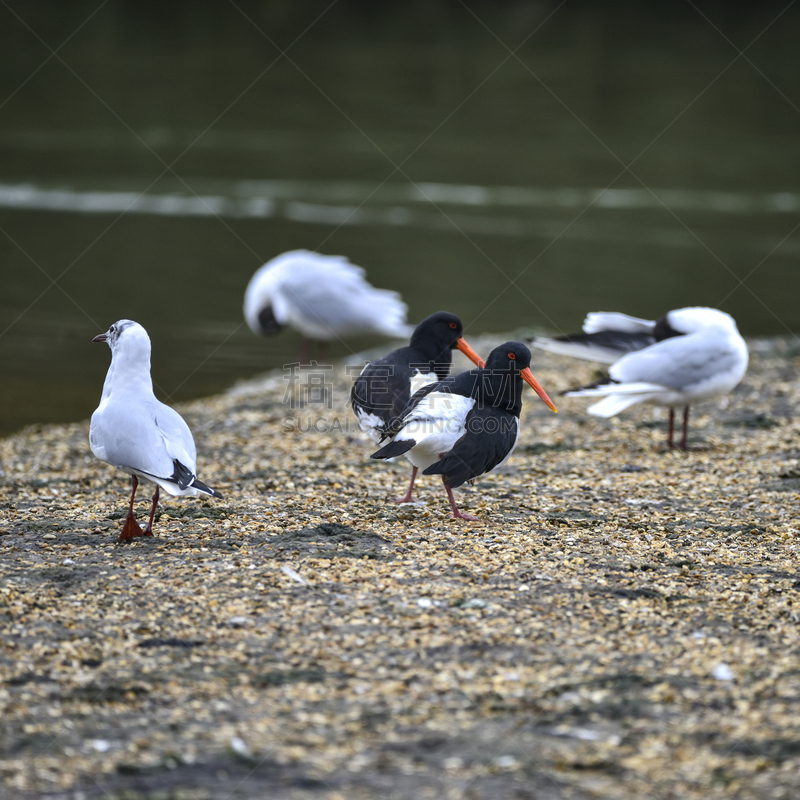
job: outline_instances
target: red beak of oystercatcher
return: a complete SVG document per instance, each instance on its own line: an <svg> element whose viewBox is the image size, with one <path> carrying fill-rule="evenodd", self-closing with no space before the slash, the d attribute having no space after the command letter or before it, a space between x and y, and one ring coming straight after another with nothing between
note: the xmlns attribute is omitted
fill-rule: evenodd
<svg viewBox="0 0 800 800"><path fill-rule="evenodd" d="M456 340L455 346L480 368L485 367L485 362L471 347L462 337Z"/></svg>
<svg viewBox="0 0 800 800"><path fill-rule="evenodd" d="M552 401L538 382L529 368L521 370L520 374L524 381L529 384L543 401L553 412L557 413L557 410Z"/></svg>

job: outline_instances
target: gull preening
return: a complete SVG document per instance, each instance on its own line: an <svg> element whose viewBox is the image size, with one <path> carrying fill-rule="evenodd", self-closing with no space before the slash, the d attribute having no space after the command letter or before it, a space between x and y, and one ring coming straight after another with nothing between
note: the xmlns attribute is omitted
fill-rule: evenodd
<svg viewBox="0 0 800 800"><path fill-rule="evenodd" d="M406 324L407 307L397 292L373 287L366 279L364 269L351 263L345 256L328 256L305 250L294 250L282 254L267 262L254 273L245 291L244 314L247 323L253 332L265 335L275 333L285 326L293 327L303 335L305 347L309 340L324 342L355 335L376 334L405 339L413 329Z"/></svg>
<svg viewBox="0 0 800 800"><path fill-rule="evenodd" d="M416 326L408 344L366 365L354 383L351 392L352 407L360 427L376 445L386 437L390 423L403 412L412 394L426 384L442 380L449 375L454 348L460 350L480 368L485 363L463 338L463 326L461 320L452 313L441 311L429 316ZM419 468L414 465L407 494L395 501L401 503L411 502L414 483Z"/></svg>
<svg viewBox="0 0 800 800"><path fill-rule="evenodd" d="M132 491L127 517L118 541L128 541L136 536L151 536L154 517L161 487L173 496L194 496L201 494L222 498L221 494L198 480L196 473L196 449L192 433L184 420L175 410L156 399L153 390L150 366L151 346L149 337L142 325L130 320L118 320L108 331L93 338L92 342L107 342L111 350L111 363L105 380L100 404L92 415L89 440L92 451L97 458L132 476ZM135 520L133 506L139 479L146 479L156 485L148 524L143 530Z"/></svg>
<svg viewBox="0 0 800 800"><path fill-rule="evenodd" d="M471 370L425 386L415 393L400 416L394 420L387 430L387 436L391 441L370 457L383 460L404 454L416 469L426 474L440 474L455 518L475 521L477 518L458 509L452 490L504 464L513 452L519 435L519 419L522 402L523 381L529 384L546 404L555 412L555 406L530 371L531 353L523 343L511 341L498 346L489 355L484 367Z"/></svg>
<svg viewBox="0 0 800 800"><path fill-rule="evenodd" d="M603 397L587 411L596 416L611 417L637 403L645 402L669 408L668 448L674 448L673 438L675 407L683 407L683 430L680 448L687 449L689 410L690 405L728 393L742 380L748 366L748 350L732 316L713 308L691 307L671 311L658 321L645 320L614 312L595 312L588 314L583 326L584 333L552 339L538 338L532 344L545 350L610 364L608 380L563 392L567 396Z"/></svg>

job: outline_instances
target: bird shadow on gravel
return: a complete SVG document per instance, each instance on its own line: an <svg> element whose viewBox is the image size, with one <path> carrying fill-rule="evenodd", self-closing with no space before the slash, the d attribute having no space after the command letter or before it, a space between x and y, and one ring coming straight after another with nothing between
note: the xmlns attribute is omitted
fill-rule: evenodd
<svg viewBox="0 0 800 800"><path fill-rule="evenodd" d="M287 554L312 555L317 558L336 558L343 557L361 559L389 559L392 545L390 540L368 531L361 531L343 524L326 522L316 526L282 532L276 536L261 537L260 544L261 551L277 558L284 558Z"/></svg>

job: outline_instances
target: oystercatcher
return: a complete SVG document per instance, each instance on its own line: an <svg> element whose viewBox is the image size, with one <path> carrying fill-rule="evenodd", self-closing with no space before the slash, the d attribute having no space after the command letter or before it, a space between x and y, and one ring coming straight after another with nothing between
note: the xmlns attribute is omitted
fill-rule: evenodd
<svg viewBox="0 0 800 800"><path fill-rule="evenodd" d="M424 385L444 379L449 375L453 349L458 349L480 367L485 363L463 338L463 327L459 317L448 312L440 311L431 315L418 324L410 338L409 345L395 350L385 356L366 365L352 387L351 400L354 413L361 428L378 445L386 436L389 424L404 411L411 395ZM407 494L395 501L400 503L411 502L414 483L418 470L414 465Z"/></svg>
<svg viewBox="0 0 800 800"><path fill-rule="evenodd" d="M588 408L588 413L609 418L637 403L646 402L669 408L668 448L673 448L675 408L683 406L683 430L680 448L687 449L689 411L690 405L728 393L742 380L748 366L748 350L731 315L716 309L701 307L690 307L671 311L657 321L644 320L618 313L600 312L589 313L584 323L584 333L555 339L537 338L532 345L546 350L610 364L608 380L562 392L567 396L600 396L604 398Z"/></svg>
<svg viewBox="0 0 800 800"><path fill-rule="evenodd" d="M530 370L531 353L523 343L511 341L500 345L491 352L484 367L468 371L425 386L414 394L400 416L392 422L387 431L390 442L373 454L371 458L384 459L405 455L424 474L441 474L454 517L467 520L478 520L473 516L459 511L452 493L453 489L484 474L505 463L515 448L519 433L519 417L521 409L523 381L527 382L554 412L555 407Z"/></svg>
<svg viewBox="0 0 800 800"><path fill-rule="evenodd" d="M113 324L107 332L94 337L92 342L107 342L111 349L111 363L104 383L101 401L91 418L89 441L92 451L96 457L132 476L132 493L127 516L119 539L121 543L137 536L151 536L160 487L173 496L195 496L201 493L220 498L221 494L198 480L196 473L196 449L192 434L183 418L173 409L157 400L153 392L150 368L151 343L145 329L134 321L123 319ZM133 511L133 504L140 477L156 484L148 523L143 531L137 523Z"/></svg>
<svg viewBox="0 0 800 800"><path fill-rule="evenodd" d="M365 278L365 271L342 256L328 256L304 250L295 250L281 254L266 263L255 272L246 289L244 303L244 317L253 332L265 335L275 333L285 326L296 328L303 336L302 349L305 355L311 340L323 343L357 334L377 334L399 338L408 336L412 329L405 322L408 309L397 292L373 287Z"/></svg>

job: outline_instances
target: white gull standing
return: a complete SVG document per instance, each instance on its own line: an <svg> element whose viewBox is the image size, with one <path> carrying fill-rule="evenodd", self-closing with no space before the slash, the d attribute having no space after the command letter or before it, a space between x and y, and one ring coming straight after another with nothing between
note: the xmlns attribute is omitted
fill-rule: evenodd
<svg viewBox="0 0 800 800"><path fill-rule="evenodd" d="M669 408L668 447L673 448L674 408L683 407L683 432L680 447L687 450L688 421L690 405L728 393L742 380L748 366L748 350L731 315L716 309L703 307L689 307L671 311L658 321L645 320L614 312L595 312L588 314L583 326L584 333L552 339L538 338L531 343L541 349L610 364L609 379L562 393L567 396L604 397L588 408L589 413L609 418L637 403L646 402Z"/></svg>
<svg viewBox="0 0 800 800"><path fill-rule="evenodd" d="M294 327L303 335L305 347L310 339L325 342L353 335L374 334L403 338L409 336L413 330L406 322L407 307L397 292L373 287L365 278L365 271L342 256L328 256L305 250L294 250L282 254L267 262L255 272L246 289L244 303L244 316L249 327L256 333L271 334L286 326Z"/></svg>
<svg viewBox="0 0 800 800"><path fill-rule="evenodd" d="M151 342L145 330L139 323L124 319L112 324L108 331L93 338L92 342L108 342L112 355L111 363L105 380L100 404L92 415L89 438L92 451L96 457L132 476L132 492L127 517L118 541L128 541L136 536L150 536L160 488L175 496L195 496L201 493L220 498L221 494L198 480L196 476L196 449L192 433L184 420L175 410L156 399L153 390L150 368ZM136 521L133 512L133 505L140 477L156 484L148 523L143 531Z"/></svg>

